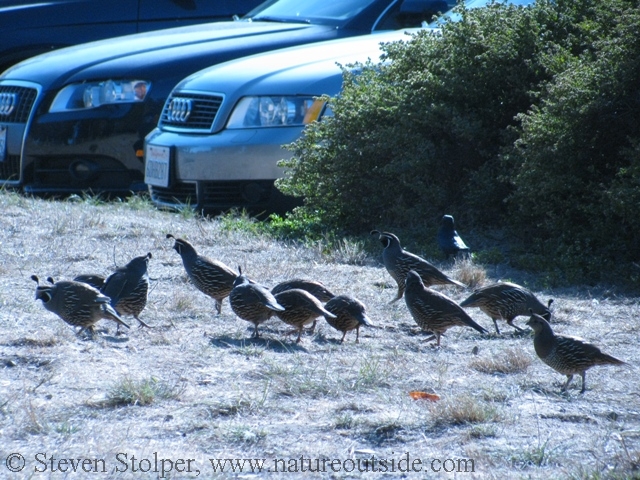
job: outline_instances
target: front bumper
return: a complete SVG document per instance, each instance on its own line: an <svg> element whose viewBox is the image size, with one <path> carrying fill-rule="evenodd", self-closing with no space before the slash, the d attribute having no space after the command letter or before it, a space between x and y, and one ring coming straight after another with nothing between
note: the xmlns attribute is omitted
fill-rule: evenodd
<svg viewBox="0 0 640 480"><path fill-rule="evenodd" d="M26 193L45 194L62 194L86 192L127 194L133 191L145 191L142 148L145 135L155 127L163 102L155 101L136 104L111 105L92 110L58 113L47 112L46 105L50 104L53 93L43 93L40 86L32 82L0 81L0 95L13 96L19 101L18 107L9 115L0 115L0 135L6 136L6 148L0 157L0 184L4 186L21 187Z"/></svg>
<svg viewBox="0 0 640 480"><path fill-rule="evenodd" d="M299 203L278 191L274 186L275 179L282 177L284 172L277 164L279 160L290 158L292 153L281 147L296 140L302 133L302 127L276 127L255 129L226 130L210 135L197 135L155 130L146 137L145 144L168 147L171 151L170 182L168 187L149 186L153 204L161 208L177 209L189 206L201 211L219 211L234 208L244 208L250 210L262 209L272 211L281 211Z"/></svg>

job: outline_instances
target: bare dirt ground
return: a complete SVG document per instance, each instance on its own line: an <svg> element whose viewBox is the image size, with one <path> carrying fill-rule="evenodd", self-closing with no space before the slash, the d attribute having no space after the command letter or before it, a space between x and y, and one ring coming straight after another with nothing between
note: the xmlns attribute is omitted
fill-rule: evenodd
<svg viewBox="0 0 640 480"><path fill-rule="evenodd" d="M235 229L225 220L204 221L187 214L159 212L140 201L105 205L90 201L50 202L1 193L0 198L2 236L0 271L0 478L304 478L554 478L639 478L640 430L638 299L623 297L606 288L551 290L535 290L536 282L503 266L473 267L485 273L484 284L502 279L530 286L541 299L555 298L552 325L557 333L583 336L630 365L623 367L595 367L587 373L587 393L579 395L580 379L574 379L567 396L559 394L564 378L536 358L530 334L517 335L503 322L498 337L489 318L476 308L468 313L492 333L484 336L470 329L454 328L444 335L441 348L436 350L416 328L403 300L390 305L396 287L377 257L365 259L359 246L347 243L329 255L320 248L294 246ZM202 253L235 268L240 264L251 278L269 287L289 278L302 277L323 281L335 294L350 294L364 302L377 328L362 329L358 345L352 332L341 345L340 334L323 321L297 345L285 334L290 328L274 318L262 327L262 339L250 339L251 325L235 317L226 299L220 317L215 315L214 302L191 286L167 233L188 239ZM156 328L139 330L135 318L125 318L132 328L124 338L114 338L115 324L100 322L102 333L92 340L77 338L73 329L34 300L35 285L30 275L68 279L80 273L106 273L149 251L152 289L142 318ZM463 267L433 259L446 272L460 279ZM472 290L437 288L459 302ZM441 400L412 400L409 391L435 393ZM523 327L527 318L519 317L515 323Z"/></svg>

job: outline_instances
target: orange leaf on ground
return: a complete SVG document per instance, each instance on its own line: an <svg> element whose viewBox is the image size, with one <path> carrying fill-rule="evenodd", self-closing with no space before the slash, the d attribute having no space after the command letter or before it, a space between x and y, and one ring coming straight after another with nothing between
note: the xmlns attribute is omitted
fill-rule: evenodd
<svg viewBox="0 0 640 480"><path fill-rule="evenodd" d="M421 391L410 391L409 394L410 395L412 399L417 400L421 399L426 400L435 401L433 402L440 400L440 398L438 395Z"/></svg>

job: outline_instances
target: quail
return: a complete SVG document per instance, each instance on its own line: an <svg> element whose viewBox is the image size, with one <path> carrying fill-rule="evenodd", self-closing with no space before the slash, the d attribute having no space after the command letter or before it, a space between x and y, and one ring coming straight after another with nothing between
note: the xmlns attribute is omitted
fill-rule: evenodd
<svg viewBox="0 0 640 480"><path fill-rule="evenodd" d="M105 277L97 274L82 274L77 276L72 280L78 282L85 283L99 290L103 288L105 280Z"/></svg>
<svg viewBox="0 0 640 480"><path fill-rule="evenodd" d="M294 326L298 334L296 343L300 343L302 331L305 325L314 322L317 317L323 316L328 320L337 316L325 309L320 301L314 296L305 290L293 288L288 290L283 291L274 295L276 300L285 310L274 312L276 316L289 325Z"/></svg>
<svg viewBox="0 0 640 480"><path fill-rule="evenodd" d="M447 258L460 254L469 255L470 251L469 247L465 243L459 235L455 228L453 215L444 215L441 220L437 235L438 245Z"/></svg>
<svg viewBox="0 0 640 480"><path fill-rule="evenodd" d="M327 289L327 288L322 282L297 278L280 283L271 289L271 293L275 295L278 293L295 288L301 289L308 292L324 303L332 299L335 295ZM316 321L315 318L309 331L311 332L315 331Z"/></svg>
<svg viewBox="0 0 640 480"><path fill-rule="evenodd" d="M512 322L517 316L524 315L528 315L531 309L534 313L543 316L549 321L551 316L550 307L553 300L549 300L547 306L541 303L535 295L527 289L519 285L508 282L498 282L475 290L471 295L459 304L462 307L477 307L492 318L497 333L501 334L497 322L498 319L506 320L507 324L519 331L525 331Z"/></svg>
<svg viewBox="0 0 640 480"><path fill-rule="evenodd" d="M448 329L455 326L467 326L473 328L481 333L486 333L485 329L478 324L456 303L445 295L425 287L421 277L414 270L410 270L407 275L406 284L405 300L408 308L414 320L421 329L432 332L433 336L428 338L427 342L436 338L436 345L440 347L440 337Z"/></svg>
<svg viewBox="0 0 640 480"><path fill-rule="evenodd" d="M253 282L245 275L243 275L239 267L239 274L233 283L233 287L229 295L229 299L231 307L235 314L242 319L250 322L254 324L254 331L252 338L259 338L258 326L270 318L276 312L284 311L284 307L278 303L275 298L267 288L257 283Z"/></svg>
<svg viewBox="0 0 640 480"><path fill-rule="evenodd" d="M295 288L304 290L308 292L324 303L332 299L335 295L327 289L327 288L322 282L297 278L280 283L271 289L271 293L274 295L281 292Z"/></svg>
<svg viewBox="0 0 640 480"><path fill-rule="evenodd" d="M532 313L527 323L534 331L534 348L538 357L549 366L558 372L567 376L567 380L562 388L562 392L566 392L568 386L575 374L580 374L582 378L582 387L580 393L584 393L586 388L586 370L597 365L622 365L626 363L602 352L597 346L581 338L555 334L547 321L542 316Z"/></svg>
<svg viewBox="0 0 640 480"><path fill-rule="evenodd" d="M214 299L217 314L221 314L222 302L229 295L234 286L234 282L238 276L233 270L223 263L198 254L193 246L184 239L176 238L172 234L167 234L166 238L174 238L175 242L173 247L180 255L182 259L184 267L188 276L197 289Z"/></svg>
<svg viewBox="0 0 640 480"><path fill-rule="evenodd" d="M131 315L144 327L151 328L148 324L139 318L139 316L146 306L149 287L148 262L152 257L152 253L147 253L146 255L133 258L127 265L119 268L105 279L101 292L111 299L111 304L120 315Z"/></svg>
<svg viewBox="0 0 640 480"><path fill-rule="evenodd" d="M372 230L371 235L379 235L379 238L384 248L382 253L383 263L389 273L398 285L398 291L396 297L389 303L392 303L402 298L405 290L405 282L409 271L413 270L417 272L426 286L451 284L463 287L467 286L456 280L451 278L423 258L406 251L401 246L398 237L391 233Z"/></svg>
<svg viewBox="0 0 640 480"><path fill-rule="evenodd" d="M102 294L96 289L85 283L73 281L59 281L49 285L40 285L38 277L34 275L30 278L37 283L35 299L42 301L45 308L58 316L69 325L80 327L78 335L87 330L93 332L93 327L100 319L107 319L129 328L110 304L110 298Z"/></svg>
<svg viewBox="0 0 640 480"><path fill-rule="evenodd" d="M366 313L366 308L364 304L356 299L346 295L339 295L329 300L325 305L325 309L334 314L337 318L327 318L327 322L334 328L339 331L343 332L341 343L343 343L347 332L356 329L356 338L355 343L359 343L359 330L362 325L373 327L374 325Z"/></svg>

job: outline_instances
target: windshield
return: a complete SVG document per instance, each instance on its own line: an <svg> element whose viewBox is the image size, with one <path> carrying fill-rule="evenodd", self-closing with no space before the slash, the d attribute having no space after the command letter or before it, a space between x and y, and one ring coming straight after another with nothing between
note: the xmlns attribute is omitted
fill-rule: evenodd
<svg viewBox="0 0 640 480"><path fill-rule="evenodd" d="M377 0L340 0L336 1L326 0L276 0L272 2L266 2L249 13L244 19L256 21L274 21L307 23L338 26L351 19L364 9Z"/></svg>
<svg viewBox="0 0 640 480"><path fill-rule="evenodd" d="M535 0L469 0L465 2L465 7L468 9L478 8L483 7L491 3L502 3L518 5L528 5L533 4ZM435 21L428 25L431 27L439 27L447 19L453 21L459 21L461 17L454 9L444 14Z"/></svg>

